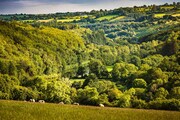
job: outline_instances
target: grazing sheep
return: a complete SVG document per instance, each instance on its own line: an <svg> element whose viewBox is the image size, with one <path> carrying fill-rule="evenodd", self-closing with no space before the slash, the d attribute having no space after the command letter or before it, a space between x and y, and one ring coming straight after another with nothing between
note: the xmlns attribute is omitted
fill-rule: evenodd
<svg viewBox="0 0 180 120"><path fill-rule="evenodd" d="M44 100L40 100L37 102L41 103L45 103L45 101Z"/></svg>
<svg viewBox="0 0 180 120"><path fill-rule="evenodd" d="M31 99L28 101L32 102L35 102L35 99Z"/></svg>
<svg viewBox="0 0 180 120"><path fill-rule="evenodd" d="M73 105L79 105L79 103L73 103Z"/></svg>
<svg viewBox="0 0 180 120"><path fill-rule="evenodd" d="M37 102L41 103L45 103L45 101L44 100L40 100Z"/></svg>
<svg viewBox="0 0 180 120"><path fill-rule="evenodd" d="M63 105L65 103L63 102L58 103Z"/></svg>
<svg viewBox="0 0 180 120"><path fill-rule="evenodd" d="M103 104L99 104L99 107L104 107L104 105Z"/></svg>

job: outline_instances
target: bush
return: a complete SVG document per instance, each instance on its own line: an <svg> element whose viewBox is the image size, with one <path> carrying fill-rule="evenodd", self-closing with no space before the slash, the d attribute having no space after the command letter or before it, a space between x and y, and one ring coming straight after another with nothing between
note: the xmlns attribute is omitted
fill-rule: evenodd
<svg viewBox="0 0 180 120"><path fill-rule="evenodd" d="M178 99L180 99L180 87L174 87L173 89L172 87L171 93L171 97Z"/></svg>
<svg viewBox="0 0 180 120"><path fill-rule="evenodd" d="M135 92L136 90L135 95L136 96L138 97L136 98L143 99L145 97L145 93L146 89L142 88L135 88Z"/></svg>
<svg viewBox="0 0 180 120"><path fill-rule="evenodd" d="M98 93L96 88L85 87L85 89L79 89L78 91L78 95L77 93L78 97L78 102L82 104L89 105L97 105L98 103L98 97L99 93Z"/></svg>
<svg viewBox="0 0 180 120"><path fill-rule="evenodd" d="M128 95L125 94L121 96L118 102L118 106L123 108L127 108L131 106L131 103L130 99L131 101L131 97L132 96Z"/></svg>
<svg viewBox="0 0 180 120"><path fill-rule="evenodd" d="M32 90L22 86L16 86L13 91L13 99L16 100L28 100L34 98L32 99L37 99L38 97L38 93L34 91L32 91Z"/></svg>
<svg viewBox="0 0 180 120"><path fill-rule="evenodd" d="M133 82L133 87L136 88L146 88L147 86L147 84L145 80L143 79L135 79Z"/></svg>
<svg viewBox="0 0 180 120"><path fill-rule="evenodd" d="M3 93L1 90L0 93L0 99L4 99L8 100L9 98L9 94L7 93Z"/></svg>
<svg viewBox="0 0 180 120"><path fill-rule="evenodd" d="M1 74L0 75L0 91L3 93L7 93L8 94L10 99L12 98L11 95L12 97L11 93L12 94L14 87L14 86L19 84L19 80L18 82L17 78L10 76L6 74L5 75Z"/></svg>
<svg viewBox="0 0 180 120"><path fill-rule="evenodd" d="M171 110L180 110L180 101L176 99L170 99L168 100L161 100L153 101L149 102L149 108L152 109L156 109Z"/></svg>
<svg viewBox="0 0 180 120"><path fill-rule="evenodd" d="M100 95L99 94L98 103L99 104L104 104L106 106L112 106L110 102L108 100L108 95L104 93Z"/></svg>
<svg viewBox="0 0 180 120"><path fill-rule="evenodd" d="M62 80L58 80L60 81L55 81L49 82L47 86L47 90L45 91L46 97L46 99L45 100L49 102L59 102L70 103L72 102L70 97L71 87L70 89L71 84L70 81Z"/></svg>
<svg viewBox="0 0 180 120"><path fill-rule="evenodd" d="M135 108L142 109L143 108L147 108L147 104L144 100L138 99L134 99L136 100L132 100L131 103L132 107Z"/></svg>

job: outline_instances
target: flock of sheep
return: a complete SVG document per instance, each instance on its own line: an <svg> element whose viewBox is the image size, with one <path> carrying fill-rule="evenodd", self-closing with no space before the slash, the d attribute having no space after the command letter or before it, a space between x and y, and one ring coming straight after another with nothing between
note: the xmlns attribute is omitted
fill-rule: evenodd
<svg viewBox="0 0 180 120"><path fill-rule="evenodd" d="M45 101L44 100L40 100L37 102L41 103L45 103ZM30 99L29 102L36 102L35 99ZM99 104L99 107L104 107L104 105L103 104ZM73 103L73 105L79 105L79 103ZM64 104L64 102L59 102L59 104Z"/></svg>

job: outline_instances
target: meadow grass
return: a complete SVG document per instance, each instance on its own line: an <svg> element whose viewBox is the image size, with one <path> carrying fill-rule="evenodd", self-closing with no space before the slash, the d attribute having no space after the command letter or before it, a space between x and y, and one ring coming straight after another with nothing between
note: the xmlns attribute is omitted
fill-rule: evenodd
<svg viewBox="0 0 180 120"><path fill-rule="evenodd" d="M133 109L113 108L106 107L102 108L98 107L86 106L65 105L64 105L45 103L46 104L38 103L23 102L15 101L7 101L1 100L0 103L0 120L179 120L180 116L180 112L175 111L145 110Z"/></svg>
<svg viewBox="0 0 180 120"><path fill-rule="evenodd" d="M106 15L108 16L104 16L96 19L100 21L107 19L108 20L109 20L113 18L119 16L117 15Z"/></svg>

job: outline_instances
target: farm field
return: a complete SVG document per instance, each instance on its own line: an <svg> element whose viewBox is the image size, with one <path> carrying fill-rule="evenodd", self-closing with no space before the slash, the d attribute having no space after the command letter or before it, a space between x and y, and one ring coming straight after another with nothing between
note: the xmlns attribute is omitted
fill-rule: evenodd
<svg viewBox="0 0 180 120"><path fill-rule="evenodd" d="M66 105L62 105L46 103L45 104L39 103L22 102L18 101L7 101L1 100L0 103L0 120L133 120L178 120L180 117L180 112L169 111L143 110L133 109L113 108L103 107L105 108L96 107L84 106Z"/></svg>
<svg viewBox="0 0 180 120"><path fill-rule="evenodd" d="M61 22L69 22L78 21L82 19L83 18L87 18L89 16L85 15L83 16L77 16L64 19L59 19L56 21Z"/></svg>
<svg viewBox="0 0 180 120"><path fill-rule="evenodd" d="M115 18L109 21L115 21L120 20L125 18L125 16L119 16Z"/></svg>
<svg viewBox="0 0 180 120"><path fill-rule="evenodd" d="M56 21L61 22L71 22L75 20L77 21L81 19L61 19Z"/></svg>
<svg viewBox="0 0 180 120"><path fill-rule="evenodd" d="M180 13L176 14L171 15L175 17L180 16Z"/></svg>
<svg viewBox="0 0 180 120"><path fill-rule="evenodd" d="M117 15L106 15L108 16L104 16L96 19L100 21L101 21L106 19L109 20L115 17L117 17Z"/></svg>
<svg viewBox="0 0 180 120"><path fill-rule="evenodd" d="M164 14L155 14L155 18L161 18L165 15L167 14L162 13Z"/></svg>
<svg viewBox="0 0 180 120"><path fill-rule="evenodd" d="M38 22L49 22L53 20L54 19L48 19L44 20L38 20Z"/></svg>

